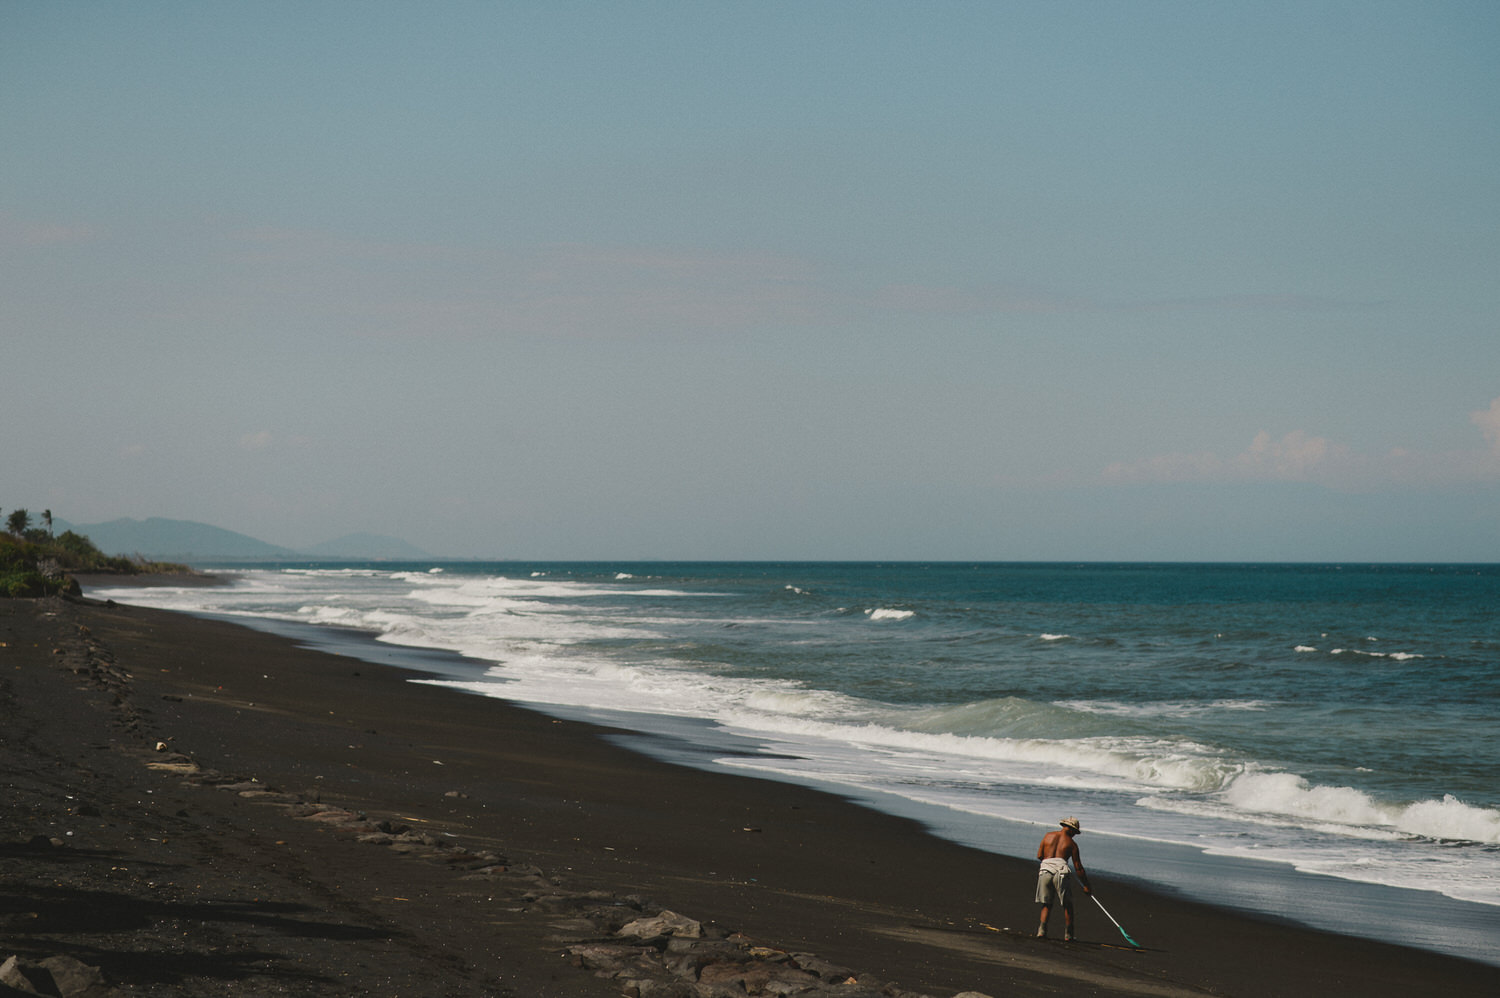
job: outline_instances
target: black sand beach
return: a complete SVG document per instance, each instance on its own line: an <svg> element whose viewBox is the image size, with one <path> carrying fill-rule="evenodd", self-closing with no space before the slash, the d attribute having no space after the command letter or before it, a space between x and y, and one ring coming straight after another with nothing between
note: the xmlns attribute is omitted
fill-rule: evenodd
<svg viewBox="0 0 1500 998"><path fill-rule="evenodd" d="M27 967L58 954L101 969L92 994L518 996L787 994L1052 995L1406 996L1494 994L1500 972L1490 966L1254 918L1096 879L1101 896L1146 948L1133 951L1091 903L1080 907L1080 943L1032 940L1034 863L947 844L916 825L810 789L666 764L618 747L593 726L562 721L491 699L408 682L402 670L303 648L275 635L163 611L58 599L0 601L0 703L6 803L0 823L0 960L16 954ZM621 937L618 929L665 909L702 924L702 940L664 927Z"/></svg>

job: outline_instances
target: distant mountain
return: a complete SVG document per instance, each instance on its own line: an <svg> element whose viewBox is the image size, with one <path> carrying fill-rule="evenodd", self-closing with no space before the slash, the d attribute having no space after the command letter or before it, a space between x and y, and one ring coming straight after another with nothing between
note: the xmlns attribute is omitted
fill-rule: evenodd
<svg viewBox="0 0 1500 998"><path fill-rule="evenodd" d="M305 549L304 553L324 559L413 561L430 560L432 556L401 539L365 532L356 532Z"/></svg>
<svg viewBox="0 0 1500 998"><path fill-rule="evenodd" d="M281 560L298 558L297 551L276 546L239 533L197 522L159 518L140 520L123 518L99 524L69 526L76 532L88 536L101 551L113 555L141 555L149 559L187 562L218 559L227 560Z"/></svg>
<svg viewBox="0 0 1500 998"><path fill-rule="evenodd" d="M378 560L429 560L432 556L400 539L365 533L350 534L305 550L277 546L240 533L193 521L156 518L141 520L123 518L99 524L71 524L59 519L54 521L55 533L70 530L88 536L101 551L111 555L142 556L148 559L192 563L221 561Z"/></svg>

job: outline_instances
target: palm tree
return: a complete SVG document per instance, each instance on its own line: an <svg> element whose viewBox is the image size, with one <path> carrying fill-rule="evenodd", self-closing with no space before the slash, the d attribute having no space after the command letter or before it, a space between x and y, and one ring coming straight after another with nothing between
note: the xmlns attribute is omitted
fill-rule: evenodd
<svg viewBox="0 0 1500 998"><path fill-rule="evenodd" d="M51 509L45 509L42 514L42 519L47 531L49 537L53 537L53 515Z"/></svg>
<svg viewBox="0 0 1500 998"><path fill-rule="evenodd" d="M19 537L23 536L29 525L29 512L24 509L16 509L9 516L7 520L7 528L10 533Z"/></svg>

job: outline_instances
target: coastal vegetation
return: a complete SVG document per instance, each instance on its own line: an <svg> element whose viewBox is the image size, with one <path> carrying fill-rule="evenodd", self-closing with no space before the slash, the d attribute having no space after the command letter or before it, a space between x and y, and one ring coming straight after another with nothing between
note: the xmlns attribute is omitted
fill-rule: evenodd
<svg viewBox="0 0 1500 998"><path fill-rule="evenodd" d="M70 530L54 535L52 510L42 511L40 527L32 527L29 510L15 508L5 519L5 532L0 534L0 597L37 597L62 593L77 595L81 589L71 573L125 574L158 573L190 573L191 569L181 564L149 561L143 558L105 555L88 537Z"/></svg>

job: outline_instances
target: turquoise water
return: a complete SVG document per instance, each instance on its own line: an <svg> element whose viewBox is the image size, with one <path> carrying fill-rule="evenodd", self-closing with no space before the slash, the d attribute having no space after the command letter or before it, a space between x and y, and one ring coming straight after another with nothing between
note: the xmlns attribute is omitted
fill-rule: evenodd
<svg viewBox="0 0 1500 998"><path fill-rule="evenodd" d="M914 808L968 840L985 839L986 828L1051 826L1062 814L1080 814L1093 841L1153 843L1260 869L1419 892L1440 904L1466 902L1500 913L1500 566L1411 566L1002 564L426 563L419 565L235 568L233 586L204 589L117 590L95 594L183 610L364 632L386 643L463 653L428 680L683 739L698 731L710 757L726 737L737 743L717 764L772 777L837 786L896 812ZM1127 865L1132 851L1103 848Z"/></svg>

